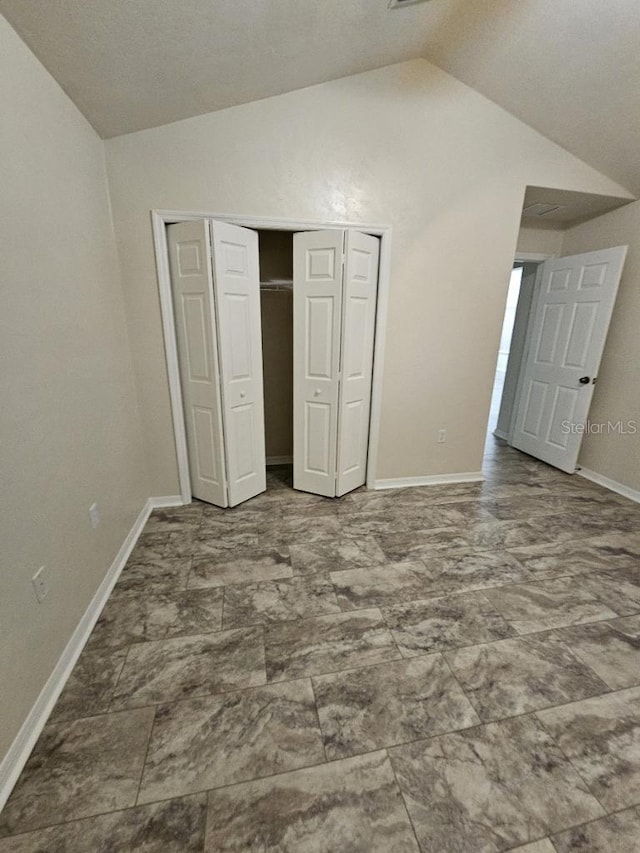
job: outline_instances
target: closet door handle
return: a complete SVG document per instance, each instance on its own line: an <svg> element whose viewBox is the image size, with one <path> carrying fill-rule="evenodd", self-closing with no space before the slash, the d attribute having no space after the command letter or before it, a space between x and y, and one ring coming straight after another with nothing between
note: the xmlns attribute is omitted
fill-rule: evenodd
<svg viewBox="0 0 640 853"><path fill-rule="evenodd" d="M240 394L240 398L245 398L246 394L246 392L245 391L241 391Z"/></svg>
<svg viewBox="0 0 640 853"><path fill-rule="evenodd" d="M322 389L316 389L314 392L314 396L318 396L322 393L321 390Z"/></svg>

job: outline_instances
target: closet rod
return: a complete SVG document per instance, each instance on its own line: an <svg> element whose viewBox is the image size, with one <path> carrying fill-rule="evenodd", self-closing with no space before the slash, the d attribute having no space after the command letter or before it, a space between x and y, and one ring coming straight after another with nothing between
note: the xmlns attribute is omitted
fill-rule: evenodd
<svg viewBox="0 0 640 853"><path fill-rule="evenodd" d="M281 280L260 281L260 290L279 291L292 291L293 287L293 280Z"/></svg>

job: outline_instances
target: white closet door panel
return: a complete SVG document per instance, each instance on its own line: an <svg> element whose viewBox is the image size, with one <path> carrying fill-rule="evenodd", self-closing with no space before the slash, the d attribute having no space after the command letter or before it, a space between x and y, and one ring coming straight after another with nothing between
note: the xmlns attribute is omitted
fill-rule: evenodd
<svg viewBox="0 0 640 853"><path fill-rule="evenodd" d="M336 465L343 259L344 230L326 230L294 234L294 488L330 497L336 495Z"/></svg>
<svg viewBox="0 0 640 853"><path fill-rule="evenodd" d="M167 228L174 314L192 495L201 500L224 507L227 503L223 432L219 380L219 373L208 223L204 220L173 224Z"/></svg>
<svg viewBox="0 0 640 853"><path fill-rule="evenodd" d="M522 369L523 373L511 441L513 446L569 473L575 470L582 439L582 430L587 418L594 387L627 250L626 245L547 261L541 266L538 291L530 322L529 347Z"/></svg>
<svg viewBox="0 0 640 853"><path fill-rule="evenodd" d="M345 245L341 350L341 374L338 413L337 475L337 496L342 495L366 483L366 473L370 411L379 260L379 238L353 231L347 231Z"/></svg>
<svg viewBox="0 0 640 853"><path fill-rule="evenodd" d="M210 221L214 287L218 320L222 401L229 498L229 505L234 506L266 490L266 472L259 279L258 236L254 231L218 221Z"/></svg>

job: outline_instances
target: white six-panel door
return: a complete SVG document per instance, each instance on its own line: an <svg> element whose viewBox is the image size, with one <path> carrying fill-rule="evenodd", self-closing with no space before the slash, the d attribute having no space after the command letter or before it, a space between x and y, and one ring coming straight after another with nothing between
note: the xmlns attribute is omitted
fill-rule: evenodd
<svg viewBox="0 0 640 853"><path fill-rule="evenodd" d="M379 255L379 239L355 231L326 230L294 234L294 488L327 496L341 495L364 484L366 477Z"/></svg>
<svg viewBox="0 0 640 853"><path fill-rule="evenodd" d="M540 270L530 329L528 348L522 370L516 415L510 441L513 446L569 473L574 472L603 349L627 250L625 246L546 261Z"/></svg>
<svg viewBox="0 0 640 853"><path fill-rule="evenodd" d="M342 285L344 231L340 230L313 231L294 234L294 282L293 286L294 320L294 488L330 497L336 495L336 474Z"/></svg>
<svg viewBox="0 0 640 853"><path fill-rule="evenodd" d="M227 506L223 433L221 413L219 374L209 232L208 224L203 220L172 224L167 230L175 323L192 496L222 507Z"/></svg>
<svg viewBox="0 0 640 853"><path fill-rule="evenodd" d="M337 479L336 495L340 496L364 484L366 477L370 409L379 260L379 239L373 236L350 230L346 232L342 304L341 371L338 410Z"/></svg>
<svg viewBox="0 0 640 853"><path fill-rule="evenodd" d="M213 264L213 277L218 325L223 420L224 426L229 506L234 506L266 490L266 472L259 280L258 236L255 231L226 223L210 220Z"/></svg>

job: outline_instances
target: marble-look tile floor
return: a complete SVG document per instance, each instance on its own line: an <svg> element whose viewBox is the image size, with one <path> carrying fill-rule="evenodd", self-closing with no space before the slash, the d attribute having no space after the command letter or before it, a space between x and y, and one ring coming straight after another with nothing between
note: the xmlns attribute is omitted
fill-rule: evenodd
<svg viewBox="0 0 640 853"><path fill-rule="evenodd" d="M577 476L567 476L491 439L483 483L375 492L362 489L337 501L292 491L286 469L269 469L268 492L230 511L201 504L153 512L0 818L0 853L213 853L217 851L489 853L638 853L640 849L640 507Z"/></svg>

